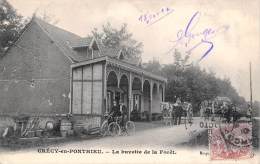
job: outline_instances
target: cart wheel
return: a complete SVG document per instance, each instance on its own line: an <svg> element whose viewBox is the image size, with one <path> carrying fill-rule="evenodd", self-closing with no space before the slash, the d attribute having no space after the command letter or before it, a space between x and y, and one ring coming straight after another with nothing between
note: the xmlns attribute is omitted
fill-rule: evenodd
<svg viewBox="0 0 260 164"><path fill-rule="evenodd" d="M111 136L116 136L120 135L121 131L119 124L115 122L111 122L108 127L109 133Z"/></svg>
<svg viewBox="0 0 260 164"><path fill-rule="evenodd" d="M100 128L100 135L104 137L104 136L108 135L109 131L108 125L108 121L106 119L102 124Z"/></svg>
<svg viewBox="0 0 260 164"><path fill-rule="evenodd" d="M128 135L132 135L135 134L135 125L133 121L127 121L126 124L126 132Z"/></svg>

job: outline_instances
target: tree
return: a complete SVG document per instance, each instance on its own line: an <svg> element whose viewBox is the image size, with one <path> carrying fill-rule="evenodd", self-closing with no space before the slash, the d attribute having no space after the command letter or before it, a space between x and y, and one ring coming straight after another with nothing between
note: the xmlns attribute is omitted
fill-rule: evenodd
<svg viewBox="0 0 260 164"><path fill-rule="evenodd" d="M239 95L233 86L228 78L221 79L216 77L215 72L208 72L200 68L199 65L191 65L187 64L189 58L186 56L183 57L181 53L176 50L174 54L173 53L174 61L172 64L167 64L163 66L160 65L159 61L151 61L144 65L146 69L154 73L159 73L168 79L165 92L165 100L169 102L175 102L178 96L183 101L187 101L192 102L194 109L195 113L199 108L200 103L205 100L211 100L218 96L222 96L229 97L232 101L236 105L240 106L246 103L245 99Z"/></svg>
<svg viewBox="0 0 260 164"><path fill-rule="evenodd" d="M22 16L17 14L16 10L5 0L0 0L0 55L2 55L14 42L18 37L20 32L24 26L23 19L22 21Z"/></svg>
<svg viewBox="0 0 260 164"><path fill-rule="evenodd" d="M144 69L148 71L158 75L162 75L162 67L159 61L154 58L152 61L148 61L148 63L144 63L143 65Z"/></svg>
<svg viewBox="0 0 260 164"><path fill-rule="evenodd" d="M46 22L50 24L55 25L60 21L54 17L56 16L50 12L51 8L50 7L51 3L49 4L48 5L44 7L39 9L40 8L37 8L33 15L33 16L37 16L36 17L41 19Z"/></svg>
<svg viewBox="0 0 260 164"><path fill-rule="evenodd" d="M181 69L185 69L183 68L190 65L186 64L188 63L189 57L188 55L187 55L183 57L181 53L176 49L175 50L173 55L174 61L174 65L175 65Z"/></svg>
<svg viewBox="0 0 260 164"><path fill-rule="evenodd" d="M44 10L43 13L39 14L36 14L38 18L39 18L48 23L54 25L58 24L59 20L54 17L55 16L49 13L45 11L47 10Z"/></svg>
<svg viewBox="0 0 260 164"><path fill-rule="evenodd" d="M139 59L137 60L141 61L141 55L143 46L142 42L139 42L132 38L132 34L127 31L127 24L123 24L120 28L121 29L117 29L113 27L112 27L110 23L106 23L106 24L102 26L102 30L100 33L97 28L93 28L95 29L92 31L93 36L97 39L101 40L103 44L105 47L114 48L118 48L126 50L127 57L131 59L132 58Z"/></svg>

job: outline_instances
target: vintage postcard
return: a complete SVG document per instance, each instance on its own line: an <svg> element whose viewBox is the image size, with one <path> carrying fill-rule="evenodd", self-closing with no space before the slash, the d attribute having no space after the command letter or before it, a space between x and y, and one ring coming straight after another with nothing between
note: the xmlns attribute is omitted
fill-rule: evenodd
<svg viewBox="0 0 260 164"><path fill-rule="evenodd" d="M45 164L70 163L121 163L141 163L186 163L233 163L260 164L259 140L260 102L260 0L254 0L128 0L0 0L0 164L10 164L23 163L28 164L41 163Z"/></svg>

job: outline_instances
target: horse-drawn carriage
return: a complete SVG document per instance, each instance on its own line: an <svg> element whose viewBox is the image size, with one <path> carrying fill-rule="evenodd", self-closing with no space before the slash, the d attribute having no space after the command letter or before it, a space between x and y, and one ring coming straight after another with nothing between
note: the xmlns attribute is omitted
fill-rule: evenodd
<svg viewBox="0 0 260 164"><path fill-rule="evenodd" d="M234 104L232 102L228 97L219 97L219 96L212 100L203 100L205 101L201 102L200 111L201 112L200 115L202 117L206 120L214 120L218 119L221 121L225 121L229 122L231 121L235 121L241 118L242 117L248 117L247 112L247 107L243 106L238 107Z"/></svg>
<svg viewBox="0 0 260 164"><path fill-rule="evenodd" d="M179 104L177 103L173 103L175 104L168 102L162 102L160 106L161 106L162 118L163 118L162 121L163 121L165 125L172 125L172 123L176 120L173 120L177 118L176 116L178 112L176 110L176 106L180 105L182 107L181 116L183 119L181 120L184 120L184 123L188 122L192 122L193 113L192 104L188 102L184 102Z"/></svg>
<svg viewBox="0 0 260 164"><path fill-rule="evenodd" d="M161 102L160 106L162 114L162 120L165 125L172 125L172 119L173 121L172 112L173 108L171 103L167 102Z"/></svg>
<svg viewBox="0 0 260 164"><path fill-rule="evenodd" d="M222 117L223 119L223 114L227 112L228 111L231 104L232 104L231 100L227 97L219 97L219 96L212 100L205 100L201 102L200 109L200 116L204 118L205 120L209 120L211 118L213 120L217 117L221 119Z"/></svg>

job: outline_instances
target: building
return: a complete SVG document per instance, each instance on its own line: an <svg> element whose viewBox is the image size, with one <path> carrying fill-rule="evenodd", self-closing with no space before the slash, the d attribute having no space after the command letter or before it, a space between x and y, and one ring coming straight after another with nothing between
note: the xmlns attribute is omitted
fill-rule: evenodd
<svg viewBox="0 0 260 164"><path fill-rule="evenodd" d="M160 113L159 103L164 100L164 92L166 79L148 72L139 67L136 60L127 58L123 49L116 49L106 48L98 41L92 37L83 38L64 30L49 24L39 19L34 17L27 25L19 38L12 47L8 50L7 54L0 59L0 115L11 116L27 115L32 117L39 116L49 118L71 114L76 117L79 117L90 122L96 122L97 127L101 122L102 116L111 109L111 102L115 100L126 105L130 116L132 111L137 111L141 118L146 113L150 121L152 117L152 113Z"/></svg>

